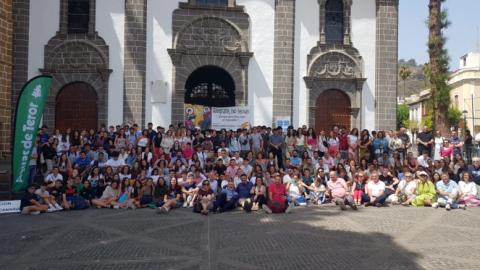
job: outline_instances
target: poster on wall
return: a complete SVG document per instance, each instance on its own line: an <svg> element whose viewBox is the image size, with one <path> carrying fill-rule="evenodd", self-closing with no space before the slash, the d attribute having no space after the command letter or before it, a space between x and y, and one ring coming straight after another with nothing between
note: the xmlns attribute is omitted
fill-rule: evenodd
<svg viewBox="0 0 480 270"><path fill-rule="evenodd" d="M211 120L212 116L211 112L211 108L206 106L193 104L185 104L184 108L184 124L186 128L190 129L199 128L203 130L209 129L211 125Z"/></svg>
<svg viewBox="0 0 480 270"><path fill-rule="evenodd" d="M288 128L291 124L291 118L288 116L278 116L280 117L276 117L275 120L276 127L281 127L284 133L286 133Z"/></svg>
<svg viewBox="0 0 480 270"><path fill-rule="evenodd" d="M44 109L49 93L52 77L50 76L39 76L32 79L25 84L20 93L17 103L14 128L12 170L13 192L17 192L25 189L28 185L30 160L32 151L35 146L35 141L38 129L43 115Z"/></svg>
<svg viewBox="0 0 480 270"><path fill-rule="evenodd" d="M236 130L240 128L244 129L250 127L250 119L249 108L246 106L239 107L212 107L212 129L220 130L221 129L232 130Z"/></svg>

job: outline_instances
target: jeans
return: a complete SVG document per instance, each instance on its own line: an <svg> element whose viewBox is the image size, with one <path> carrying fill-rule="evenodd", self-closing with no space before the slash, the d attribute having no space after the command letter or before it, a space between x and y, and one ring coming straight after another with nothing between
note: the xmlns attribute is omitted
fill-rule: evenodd
<svg viewBox="0 0 480 270"><path fill-rule="evenodd" d="M439 196L437 200L438 205L442 207L444 207L448 204L450 204L451 208L458 208L458 205L456 201L452 198L445 196Z"/></svg>
<svg viewBox="0 0 480 270"><path fill-rule="evenodd" d="M237 195L233 197L229 200L227 202L227 199L226 194L222 193L218 195L214 203L214 210L219 209L224 211L229 210L231 210L235 208L237 204L239 198L238 195Z"/></svg>
<svg viewBox="0 0 480 270"><path fill-rule="evenodd" d="M37 173L37 166L35 165L30 165L29 168L29 178L28 182L29 184L33 184L35 182L35 178Z"/></svg>

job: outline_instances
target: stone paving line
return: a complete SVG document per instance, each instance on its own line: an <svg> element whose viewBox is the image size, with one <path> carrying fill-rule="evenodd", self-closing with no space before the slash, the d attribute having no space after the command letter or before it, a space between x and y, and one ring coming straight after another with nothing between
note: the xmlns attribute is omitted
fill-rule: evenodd
<svg viewBox="0 0 480 270"><path fill-rule="evenodd" d="M129 269L480 269L480 262L477 257L480 252L480 208L446 211L442 209L402 207L362 208L356 212L351 210L343 211L331 206L316 206L304 208L295 208L292 214L268 215L262 212L247 214L240 211L204 216L192 213L190 209L177 209L166 215L157 215L150 209L125 210L95 209L81 211L59 212L34 216L9 215L0 217L0 269Z"/></svg>

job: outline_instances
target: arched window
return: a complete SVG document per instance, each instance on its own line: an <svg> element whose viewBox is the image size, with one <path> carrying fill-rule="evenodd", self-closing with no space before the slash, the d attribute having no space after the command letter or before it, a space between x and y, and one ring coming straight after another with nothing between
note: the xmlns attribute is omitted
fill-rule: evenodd
<svg viewBox="0 0 480 270"><path fill-rule="evenodd" d="M228 0L196 0L196 4L198 5L207 6L227 6L228 4Z"/></svg>
<svg viewBox="0 0 480 270"><path fill-rule="evenodd" d="M89 22L90 18L89 14L90 12L90 0L68 0L68 33L88 33Z"/></svg>
<svg viewBox="0 0 480 270"><path fill-rule="evenodd" d="M344 21L344 11L343 0L328 0L325 7L325 35L327 43L343 43Z"/></svg>
<svg viewBox="0 0 480 270"><path fill-rule="evenodd" d="M204 66L191 73L187 80L185 87L185 103L201 105L212 107L228 107L235 106L235 87L233 79L227 71L215 66Z"/></svg>

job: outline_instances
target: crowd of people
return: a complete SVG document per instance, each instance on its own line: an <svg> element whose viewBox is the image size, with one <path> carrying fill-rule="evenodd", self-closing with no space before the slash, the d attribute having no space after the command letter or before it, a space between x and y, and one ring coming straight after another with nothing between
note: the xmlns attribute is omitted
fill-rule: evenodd
<svg viewBox="0 0 480 270"><path fill-rule="evenodd" d="M426 129L419 133L414 142L403 128L397 131L346 130L335 127L329 131L316 131L305 126L295 129L291 126L286 130L262 126L235 130L189 130L182 125L154 128L150 122L142 131L136 124L80 131L67 129L64 133L56 129L51 135L45 125L39 130L30 162L30 182L21 201L21 209L23 214L83 209L91 207L121 209L150 208L163 215L181 206L205 215L240 209L247 212L260 211L267 213L289 213L295 208L329 203L338 205L342 209L373 206L380 207L390 204L419 207L426 206L449 209L480 206L480 159L473 156L472 136L468 133L461 139L454 130L448 137L442 137L438 132L434 135Z"/></svg>

